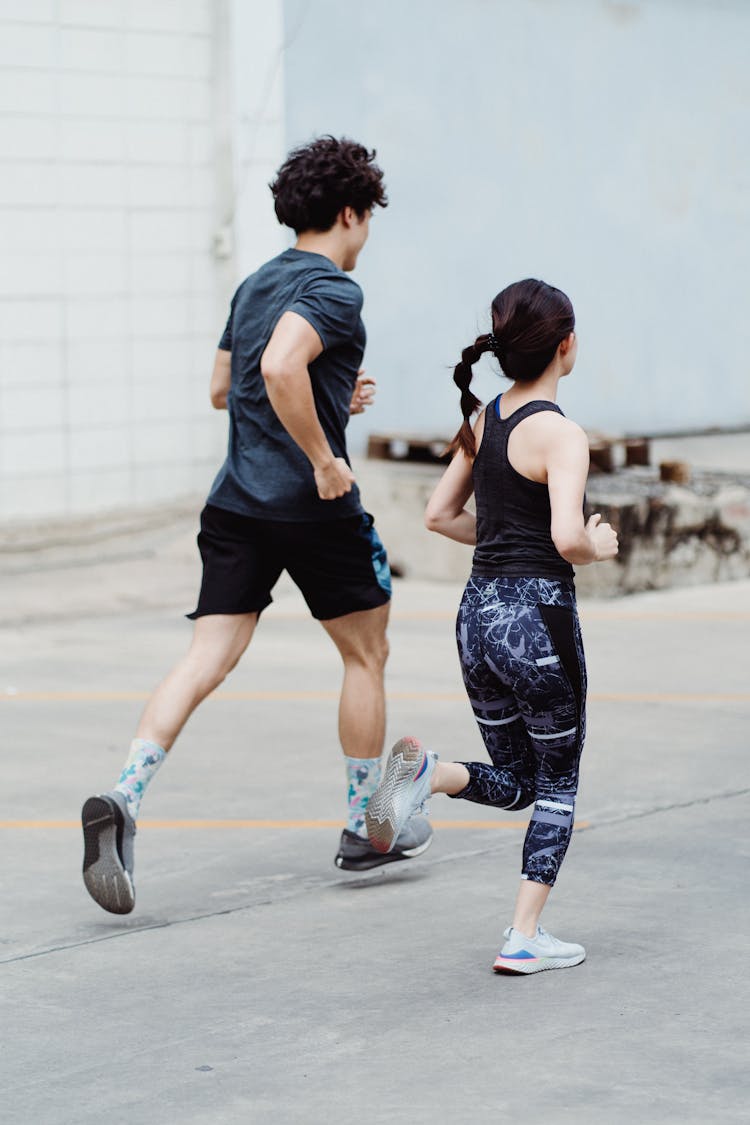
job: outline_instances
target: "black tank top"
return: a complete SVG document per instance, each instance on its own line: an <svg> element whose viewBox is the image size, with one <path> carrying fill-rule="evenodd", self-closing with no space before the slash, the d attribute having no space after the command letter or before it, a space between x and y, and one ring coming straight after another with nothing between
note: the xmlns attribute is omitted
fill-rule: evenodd
<svg viewBox="0 0 750 1125"><path fill-rule="evenodd" d="M551 537L551 510L547 485L525 478L513 468L507 457L508 439L513 429L523 420L544 410L563 413L557 405L547 401L533 401L519 408L506 421L500 418L499 397L486 408L483 437L473 465L473 479L476 504L477 538L471 575L485 577L535 577L555 579L573 579L573 567L557 551Z"/></svg>

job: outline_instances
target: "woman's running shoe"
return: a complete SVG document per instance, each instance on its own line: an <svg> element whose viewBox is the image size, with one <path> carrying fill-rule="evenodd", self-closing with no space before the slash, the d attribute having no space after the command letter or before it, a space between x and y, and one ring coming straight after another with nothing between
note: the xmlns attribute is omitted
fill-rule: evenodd
<svg viewBox="0 0 750 1125"><path fill-rule="evenodd" d="M585 948L579 944L565 943L538 927L535 938L529 938L513 929L505 932L507 939L493 966L495 973L529 974L546 970L570 967L580 964L585 958Z"/></svg>
<svg viewBox="0 0 750 1125"><path fill-rule="evenodd" d="M426 817L416 816L411 818L401 831L392 850L387 855L377 851L367 839L349 830L343 830L338 853L335 858L335 865L343 870L362 871L400 860L413 858L423 853L431 845L433 830Z"/></svg>
<svg viewBox="0 0 750 1125"><path fill-rule="evenodd" d="M397 741L390 754L380 784L368 802L365 814L366 827L371 845L377 852L388 854L394 849L400 834L411 817L422 808L431 795L430 780L437 761L437 755L424 749L419 741L411 736Z"/></svg>
<svg viewBox="0 0 750 1125"><path fill-rule="evenodd" d="M133 880L135 823L128 811L124 796L116 790L88 798L82 807L82 823L84 838L83 881L90 895L102 908L112 913L125 914L133 911L135 900Z"/></svg>

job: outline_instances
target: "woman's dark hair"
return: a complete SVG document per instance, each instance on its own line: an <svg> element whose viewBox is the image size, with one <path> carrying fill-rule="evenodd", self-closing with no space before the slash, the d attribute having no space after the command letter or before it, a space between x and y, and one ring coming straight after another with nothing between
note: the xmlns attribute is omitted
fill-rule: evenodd
<svg viewBox="0 0 750 1125"><path fill-rule="evenodd" d="M492 303L492 333L478 336L474 343L463 350L460 363L455 366L453 380L461 392L461 406L464 422L447 450L452 454L462 449L471 459L476 455L476 445L470 418L483 403L470 391L473 365L484 352L491 351L497 359L504 374L515 382L532 382L542 375L553 359L560 343L575 329L575 319L572 304L563 292L539 280L527 279L508 286L495 297Z"/></svg>
<svg viewBox="0 0 750 1125"><path fill-rule="evenodd" d="M280 223L290 227L298 234L306 230L327 231L332 227L340 211L349 205L361 217L374 206L387 207L387 198L383 182L383 172L374 162L376 153L351 140L328 135L317 138L307 145L296 148L288 156L270 187L275 201L275 212Z"/></svg>

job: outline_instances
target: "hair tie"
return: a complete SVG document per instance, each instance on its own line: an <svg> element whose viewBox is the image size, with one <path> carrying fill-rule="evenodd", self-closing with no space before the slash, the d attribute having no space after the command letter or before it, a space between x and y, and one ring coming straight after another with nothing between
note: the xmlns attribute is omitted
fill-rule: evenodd
<svg viewBox="0 0 750 1125"><path fill-rule="evenodd" d="M490 349L496 356L499 350L499 343L493 332L489 332L487 339L487 344Z"/></svg>

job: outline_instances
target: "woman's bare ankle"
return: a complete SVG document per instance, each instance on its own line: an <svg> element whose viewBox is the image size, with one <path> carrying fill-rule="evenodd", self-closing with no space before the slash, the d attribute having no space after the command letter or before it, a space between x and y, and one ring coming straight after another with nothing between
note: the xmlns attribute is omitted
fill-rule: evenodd
<svg viewBox="0 0 750 1125"><path fill-rule="evenodd" d="M455 795L461 792L468 785L470 778L468 770L459 763L437 761L431 780L431 793L445 793L449 795Z"/></svg>

